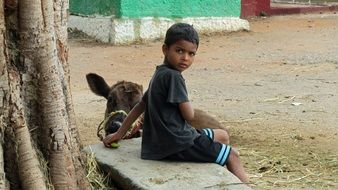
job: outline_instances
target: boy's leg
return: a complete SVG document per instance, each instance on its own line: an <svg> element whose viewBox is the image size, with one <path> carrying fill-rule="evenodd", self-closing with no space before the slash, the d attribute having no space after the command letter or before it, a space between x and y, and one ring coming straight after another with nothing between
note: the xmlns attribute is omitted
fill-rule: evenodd
<svg viewBox="0 0 338 190"><path fill-rule="evenodd" d="M214 135L213 130L209 129L203 129L204 133L200 133L202 134L194 140L194 145L182 151L169 156L165 159L185 161L209 162L213 162L222 166L226 166L230 172L231 172L240 179L243 183L247 183L248 179L245 173L243 166L240 161L239 156L232 149L229 145L223 144L219 142L214 141Z"/></svg>
<svg viewBox="0 0 338 190"><path fill-rule="evenodd" d="M231 172L236 176L244 183L249 183L249 180L246 174L243 166L239 158L239 157L235 151L231 150L227 161L226 166L230 172Z"/></svg>
<svg viewBox="0 0 338 190"><path fill-rule="evenodd" d="M227 131L222 129L212 129L214 133L214 141L220 142L220 143L229 145L230 143L230 139L229 135Z"/></svg>
<svg viewBox="0 0 338 190"><path fill-rule="evenodd" d="M236 176L244 183L248 183L248 177L247 177L243 166L240 161L238 151L234 148L232 147L227 161L226 166L230 172L231 172ZM222 129L213 129L207 128L209 129L203 129L204 133L212 139L217 142L224 144L229 145L229 135L227 131Z"/></svg>
<svg viewBox="0 0 338 190"><path fill-rule="evenodd" d="M227 131L223 129L217 129L205 128L201 130L198 130L203 133L211 139L217 142L219 142L223 144L229 144L230 142L229 138L230 139L229 135Z"/></svg>

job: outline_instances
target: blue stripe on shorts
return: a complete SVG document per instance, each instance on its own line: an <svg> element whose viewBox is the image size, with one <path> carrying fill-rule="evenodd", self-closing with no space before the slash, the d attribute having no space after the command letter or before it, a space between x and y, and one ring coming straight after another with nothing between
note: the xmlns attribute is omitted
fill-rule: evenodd
<svg viewBox="0 0 338 190"><path fill-rule="evenodd" d="M204 130L203 128L203 131L209 138L214 139L214 134L213 130L209 128L205 128Z"/></svg>
<svg viewBox="0 0 338 190"><path fill-rule="evenodd" d="M229 156L231 149L231 147L227 145L223 144L222 143L222 147L215 162L220 165L223 166L224 166L226 161Z"/></svg>

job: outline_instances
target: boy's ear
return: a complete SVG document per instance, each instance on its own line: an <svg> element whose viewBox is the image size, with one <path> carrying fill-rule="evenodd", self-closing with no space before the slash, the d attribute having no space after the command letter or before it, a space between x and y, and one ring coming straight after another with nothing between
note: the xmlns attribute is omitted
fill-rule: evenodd
<svg viewBox="0 0 338 190"><path fill-rule="evenodd" d="M162 47L162 51L164 55L165 57L168 51L168 46L165 44L163 44Z"/></svg>

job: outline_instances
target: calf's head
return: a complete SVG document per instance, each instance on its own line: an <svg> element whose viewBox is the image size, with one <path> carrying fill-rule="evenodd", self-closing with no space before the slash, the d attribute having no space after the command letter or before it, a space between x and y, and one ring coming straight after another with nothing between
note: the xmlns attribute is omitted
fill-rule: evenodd
<svg viewBox="0 0 338 190"><path fill-rule="evenodd" d="M126 113L130 113L129 112L141 99L143 95L143 86L132 82L124 81L120 81L113 85L109 86L104 79L104 78L94 73L90 73L86 75L87 81L91 91L97 95L102 96L107 100L105 115L105 119L112 113L117 113L110 117L107 123L104 127L105 129L106 135L112 133L116 132L119 127L121 126L122 122L126 116L125 112Z"/></svg>

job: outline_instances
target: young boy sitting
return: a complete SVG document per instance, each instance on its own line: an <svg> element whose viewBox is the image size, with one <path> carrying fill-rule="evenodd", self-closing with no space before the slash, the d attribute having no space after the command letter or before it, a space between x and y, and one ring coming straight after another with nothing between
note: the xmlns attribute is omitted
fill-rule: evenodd
<svg viewBox="0 0 338 190"><path fill-rule="evenodd" d="M199 43L199 38L197 32L191 25L183 23L178 23L171 26L167 31L162 49L164 56L164 63L158 66L142 99L130 112L117 132L109 135L103 141L104 145L109 147L111 143L120 140L125 134L133 122L144 112L144 118L142 139L141 156L142 159L160 160L165 159L181 161L210 162L225 166L244 183L248 183L248 179L238 156L231 148L228 144L229 138L227 132L221 129L211 129L197 130L189 125L187 121L194 119L194 111L189 100L184 78L181 73L187 69L192 65Z"/></svg>

